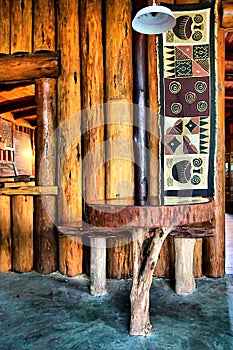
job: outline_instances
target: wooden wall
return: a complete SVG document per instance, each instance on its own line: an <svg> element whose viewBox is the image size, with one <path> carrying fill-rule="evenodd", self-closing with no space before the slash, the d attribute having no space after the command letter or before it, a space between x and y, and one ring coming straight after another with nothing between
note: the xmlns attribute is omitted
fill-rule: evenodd
<svg viewBox="0 0 233 350"><path fill-rule="evenodd" d="M131 15L139 1L123 0L56 0L2 0L0 4L0 18L4 18L0 28L0 54L12 55L47 51L60 53L60 73L57 80L45 75L44 79L31 79L36 85L36 97L40 107L38 107L39 134L43 141L37 150L37 158L43 154L43 150L51 139L46 133L47 128L58 137L57 157L52 145L49 149L48 157L42 164L49 169L44 177L37 178L40 170L36 170L36 185L42 186L57 185L59 190L56 202L55 197L47 196L42 201L39 195L33 202L32 196L0 196L0 273L12 270L23 272L35 269L43 274L58 270L63 274L73 276L84 272L89 274L89 253L88 244L83 244L81 238L56 238L55 223L81 225L83 210L83 198L90 201L95 200L121 198L127 197L130 204L134 202L134 163L132 146L133 118L131 104L133 100L133 77L134 73L133 52L135 45L131 24ZM217 222L218 232L215 240L204 245L201 239L196 240L194 260L194 274L199 277L205 272L209 276L217 277L224 275L224 220L222 183L218 182L222 171L221 166L215 182L219 189L217 197ZM147 80L148 98L151 112L149 121L152 134L149 143L151 156L150 169L150 193L155 196L158 192L158 175L154 160L158 157L157 126L156 122L158 107L156 64L156 36L151 36L146 39L145 47L148 64L145 74ZM109 241L107 258L108 277L115 278L128 277L132 275L132 250L129 242L113 239ZM168 238L163 246L154 276L163 277L172 277L174 273L174 243L172 238ZM221 126L224 112L220 107L219 118ZM30 258L25 264L21 263L22 256ZM219 53L225 44L219 39ZM187 3L196 1L179 0L175 3ZM219 138L219 144L223 143L224 132ZM147 1L140 1L142 7L147 5ZM202 256L203 248L206 256ZM17 250L14 244L21 248Z"/></svg>

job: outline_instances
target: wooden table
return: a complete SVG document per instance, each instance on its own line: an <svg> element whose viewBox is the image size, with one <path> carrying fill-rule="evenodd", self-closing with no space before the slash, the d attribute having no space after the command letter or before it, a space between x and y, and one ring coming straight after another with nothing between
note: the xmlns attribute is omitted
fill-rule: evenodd
<svg viewBox="0 0 233 350"><path fill-rule="evenodd" d="M186 204L184 199L179 199L175 205L155 205L156 201L151 200L149 205L143 206L134 206L125 204L127 200L114 200L107 203L100 203L86 204L85 209L85 220L87 224L82 227L57 226L60 234L69 235L75 235L79 234L88 235L91 239L91 292L95 295L99 295L104 294L105 290L106 268L105 264L106 258L105 252L106 244L106 237L117 236L126 232L131 232L133 245L133 281L130 295L131 307L131 317L129 334L134 335L148 335L152 327L149 318L149 293L152 281L154 271L162 245L167 236L180 227L194 227L198 228L201 223L210 223L214 217L214 211L215 209L214 200L205 198L193 198ZM184 259L180 259L180 265L183 266L189 263L192 275L192 262L194 245L190 243L184 247L181 245L177 247L179 256L179 249L181 258L184 250L188 251ZM213 230L207 229L207 235L211 236ZM193 287L193 275L191 277L191 292ZM205 237L205 228L203 231Z"/></svg>

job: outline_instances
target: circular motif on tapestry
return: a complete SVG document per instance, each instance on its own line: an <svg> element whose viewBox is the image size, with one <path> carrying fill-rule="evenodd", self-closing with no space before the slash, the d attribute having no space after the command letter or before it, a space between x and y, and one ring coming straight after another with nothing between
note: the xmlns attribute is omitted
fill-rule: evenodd
<svg viewBox="0 0 233 350"><path fill-rule="evenodd" d="M180 103L172 103L171 108L172 113L177 114L179 114L182 110L182 104Z"/></svg>
<svg viewBox="0 0 233 350"><path fill-rule="evenodd" d="M203 20L204 19L202 15L198 14L196 16L195 14L194 21L195 23L200 24Z"/></svg>
<svg viewBox="0 0 233 350"><path fill-rule="evenodd" d="M194 175L192 179L191 178L191 183L194 185L198 185L201 181L200 177L198 175Z"/></svg>
<svg viewBox="0 0 233 350"><path fill-rule="evenodd" d="M202 81L197 81L194 86L195 90L199 93L202 93L206 91L207 87L207 86L206 82Z"/></svg>
<svg viewBox="0 0 233 350"><path fill-rule="evenodd" d="M207 110L208 106L207 102L205 101L201 101L197 103L197 110L200 112L205 112Z"/></svg>
<svg viewBox="0 0 233 350"><path fill-rule="evenodd" d="M201 158L197 158L193 159L193 165L196 167L200 167L201 166L203 162Z"/></svg>
<svg viewBox="0 0 233 350"><path fill-rule="evenodd" d="M169 90L172 94L176 94L180 92L181 88L181 84L179 82L173 81L169 84Z"/></svg>
<svg viewBox="0 0 233 350"><path fill-rule="evenodd" d="M203 35L200 31L197 31L193 33L192 38L194 41L200 41L202 39Z"/></svg>
<svg viewBox="0 0 233 350"><path fill-rule="evenodd" d="M185 95L185 99L186 103L191 104L195 102L197 97L195 93L193 92L187 92Z"/></svg>

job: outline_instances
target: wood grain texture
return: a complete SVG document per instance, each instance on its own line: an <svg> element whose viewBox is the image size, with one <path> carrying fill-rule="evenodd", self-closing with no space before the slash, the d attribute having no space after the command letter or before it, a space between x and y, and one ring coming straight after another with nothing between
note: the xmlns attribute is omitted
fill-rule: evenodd
<svg viewBox="0 0 233 350"><path fill-rule="evenodd" d="M11 53L19 52L23 52L32 53L32 0L15 0L11 2Z"/></svg>
<svg viewBox="0 0 233 350"><path fill-rule="evenodd" d="M56 121L56 80L45 78L37 81L36 86L37 114L37 119L38 123L35 142L36 144L36 157L35 182L36 186L52 186L56 185L56 139L55 135ZM56 197L47 195L45 196L37 196L35 199L35 209L36 213L35 220L35 267L38 272L45 273L50 273L57 270L57 238L54 226L55 225L56 209Z"/></svg>
<svg viewBox="0 0 233 350"><path fill-rule="evenodd" d="M0 33L0 53L9 54L10 52L10 5L10 0L2 0L0 3L0 18L5 20L1 20Z"/></svg>
<svg viewBox="0 0 233 350"><path fill-rule="evenodd" d="M11 218L10 201L10 197L0 196L0 209L1 207L0 214L0 273L5 273L10 271L12 266L11 257L12 259L11 253L12 248L11 227Z"/></svg>
<svg viewBox="0 0 233 350"><path fill-rule="evenodd" d="M55 23L55 4L54 0L41 0L37 1L34 1L34 6L33 35L33 51L45 50L56 51L55 40L55 28L56 30Z"/></svg>
<svg viewBox="0 0 233 350"><path fill-rule="evenodd" d="M29 196L18 195L12 197L12 267L13 271L22 273L32 271L33 267L33 197Z"/></svg>
<svg viewBox="0 0 233 350"><path fill-rule="evenodd" d="M215 214L215 223L216 233L214 239L208 239L204 241L204 271L207 276L214 277L223 277L225 273L225 239L224 235L225 227L225 134L224 132L225 128L224 93L224 69L225 49L224 51L225 43L225 31L219 27L217 38L217 72L218 77L216 81L217 101L217 116L216 139L215 167L215 181L214 185L215 189L215 201L216 205Z"/></svg>
<svg viewBox="0 0 233 350"><path fill-rule="evenodd" d="M26 54L12 55L5 55L0 58L0 79L1 83L8 83L20 81L29 81L42 78L49 77L58 77L59 73L59 57L58 53L49 52L49 53Z"/></svg>
<svg viewBox="0 0 233 350"><path fill-rule="evenodd" d="M232 29L233 27L233 4L231 0L226 0L221 3L222 5L222 27L228 29Z"/></svg>
<svg viewBox="0 0 233 350"><path fill-rule="evenodd" d="M82 216L82 170L81 139L81 117L80 72L80 64L79 27L79 9L77 0L66 0L56 3L58 49L61 53L62 70L61 75L58 79L58 128L59 132L58 147L58 182L59 190L58 219L61 222L69 222L81 220Z"/></svg>

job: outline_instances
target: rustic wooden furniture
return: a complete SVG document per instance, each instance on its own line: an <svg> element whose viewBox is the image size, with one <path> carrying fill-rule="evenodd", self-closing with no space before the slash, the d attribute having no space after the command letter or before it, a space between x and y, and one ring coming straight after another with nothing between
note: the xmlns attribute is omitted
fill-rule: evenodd
<svg viewBox="0 0 233 350"><path fill-rule="evenodd" d="M176 277L177 290L179 294L191 293L195 288L195 284L192 271L193 253L194 244L190 241L186 241L188 236L192 238L199 237L209 237L213 236L213 227L211 222L214 217L214 200L203 198L196 198L189 203L185 203L174 205L156 205L136 206L120 204L116 200L114 204L86 204L86 220L89 225L85 225L81 227L62 225L58 226L59 235L78 236L82 235L91 237L91 276L90 280L91 284L90 289L92 294L97 295L103 295L106 291L106 268L105 264L106 258L105 252L106 244L106 238L109 237L126 234L130 232L133 244L133 282L130 296L131 306L131 312L130 335L147 335L152 327L149 318L149 292L152 280L154 270L163 243L166 237L170 234L177 237L186 237L181 239L181 246L177 240Z"/></svg>

